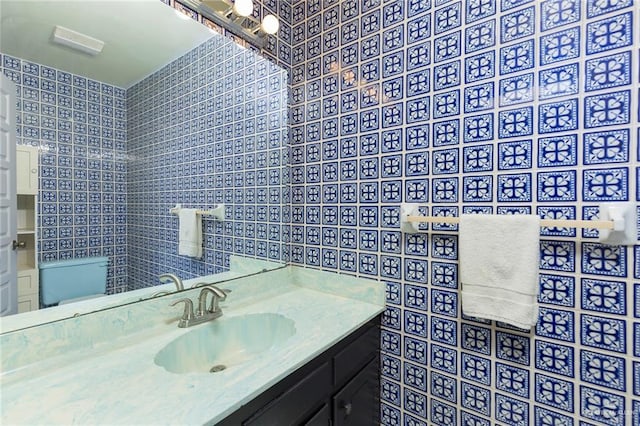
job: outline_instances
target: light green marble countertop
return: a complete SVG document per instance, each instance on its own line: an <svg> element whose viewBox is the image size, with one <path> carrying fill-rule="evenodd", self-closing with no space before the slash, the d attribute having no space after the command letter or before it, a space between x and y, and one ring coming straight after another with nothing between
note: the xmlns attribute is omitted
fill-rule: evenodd
<svg viewBox="0 0 640 426"><path fill-rule="evenodd" d="M204 373L172 374L154 363L154 355L169 342L180 336L206 324L185 329L176 328L181 307L167 307L168 303L186 294L171 295L34 328L0 335L2 370L0 381L0 424L215 424L384 310L384 285L380 282L296 267L289 267L228 283L232 293L222 305L225 314L219 320L255 313L279 313L295 322L296 333L282 344L251 361L214 374Z"/></svg>

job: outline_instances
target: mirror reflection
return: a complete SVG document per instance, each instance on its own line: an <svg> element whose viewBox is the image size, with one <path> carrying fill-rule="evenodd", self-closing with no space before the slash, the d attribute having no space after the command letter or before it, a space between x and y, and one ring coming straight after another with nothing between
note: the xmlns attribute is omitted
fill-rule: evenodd
<svg viewBox="0 0 640 426"><path fill-rule="evenodd" d="M45 1L1 0L0 71L17 85L17 252L18 313L71 302L72 308L55 308L71 314L146 298L205 282L215 282L282 266L288 254L280 219L288 213L287 102L286 71L157 0L135 1Z"/></svg>

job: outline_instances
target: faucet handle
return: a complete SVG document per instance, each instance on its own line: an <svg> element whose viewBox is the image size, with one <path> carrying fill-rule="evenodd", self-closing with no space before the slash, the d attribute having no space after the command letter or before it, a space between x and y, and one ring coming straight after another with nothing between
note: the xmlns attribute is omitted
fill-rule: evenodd
<svg viewBox="0 0 640 426"><path fill-rule="evenodd" d="M184 298L177 300L170 304L170 306L174 306L180 303L185 303L183 314L181 318L179 323L179 327L183 328L187 326L187 322L192 320L195 318L192 300L187 298Z"/></svg>

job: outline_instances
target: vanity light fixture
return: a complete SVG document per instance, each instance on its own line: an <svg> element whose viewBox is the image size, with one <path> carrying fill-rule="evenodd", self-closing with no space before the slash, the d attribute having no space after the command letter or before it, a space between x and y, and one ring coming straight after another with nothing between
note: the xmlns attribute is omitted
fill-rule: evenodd
<svg viewBox="0 0 640 426"><path fill-rule="evenodd" d="M105 43L102 41L76 31L60 26L55 26L52 35L52 41L56 43L60 44L81 52L94 56L101 53Z"/></svg>
<svg viewBox="0 0 640 426"><path fill-rule="evenodd" d="M252 0L209 0L180 0L181 3L198 12L203 16L256 46L260 47L264 45L266 37L277 33L280 25L278 19L272 14L265 15L261 21L253 15L254 9L254 4Z"/></svg>

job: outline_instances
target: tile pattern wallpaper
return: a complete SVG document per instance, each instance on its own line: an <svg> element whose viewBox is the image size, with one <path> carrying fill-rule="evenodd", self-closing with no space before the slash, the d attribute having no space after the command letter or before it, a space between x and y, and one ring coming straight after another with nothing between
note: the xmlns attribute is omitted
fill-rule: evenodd
<svg viewBox="0 0 640 426"><path fill-rule="evenodd" d="M18 58L0 54L0 70L17 85L17 144L40 147L38 219L38 249L40 262L95 256L110 256L107 287L108 294L127 290L126 260L127 256L126 237L127 232L126 181L127 166L126 153L126 101L123 89Z"/></svg>
<svg viewBox="0 0 640 426"><path fill-rule="evenodd" d="M257 55L257 49L238 48L237 37L215 37L128 89L120 88L10 56L0 55L0 69L18 85L18 143L40 147L39 254L40 262L94 256L110 256L107 290L110 294L155 285L160 273L171 272L185 279L228 270L230 253L273 260L288 260L288 154L287 73L273 62ZM209 208L218 203L227 204L225 223L204 220L204 254L200 261L177 255L177 216L168 212L177 202L187 207Z"/></svg>
<svg viewBox="0 0 640 426"><path fill-rule="evenodd" d="M127 180L129 281L132 289L144 287L156 282L160 273L171 272L185 279L228 270L230 253L272 260L286 260L288 255L287 242L288 200L289 170L288 166L287 73L271 62L223 37L216 36L127 90L127 135L128 171ZM224 202L226 220L222 222L204 217L203 222L204 252L201 260L178 255L178 217L168 213L178 202L183 206L207 209Z"/></svg>
<svg viewBox="0 0 640 426"><path fill-rule="evenodd" d="M544 218L590 219L597 216L599 202L640 200L638 134L639 47L640 9L632 0L310 0L292 2L291 101L291 262L383 280L387 287L387 309L383 316L381 367L381 422L385 425L640 425L640 247L601 246L593 229L542 228L540 250L540 318L531 332L464 316L459 301L457 226L433 224L427 232L403 235L399 231L399 203L419 203L431 215L456 216L462 213L538 214Z"/></svg>

